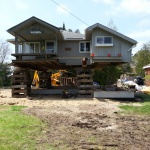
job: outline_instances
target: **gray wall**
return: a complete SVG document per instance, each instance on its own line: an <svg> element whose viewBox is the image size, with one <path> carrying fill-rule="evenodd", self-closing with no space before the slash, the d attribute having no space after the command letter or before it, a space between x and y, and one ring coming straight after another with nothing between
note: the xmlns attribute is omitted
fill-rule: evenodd
<svg viewBox="0 0 150 150"><path fill-rule="evenodd" d="M62 63L66 63L68 65L82 65L82 59L85 57L89 57L90 55L90 53L79 53L79 41L58 41L58 49L57 53L58 57L76 57L75 59L71 58L73 59L60 59L61 64ZM90 64L90 60L88 60L87 64ZM66 48L69 49L71 50L66 50Z"/></svg>
<svg viewBox="0 0 150 150"><path fill-rule="evenodd" d="M111 54L111 56L118 56L118 54L122 54L122 58L123 62L127 62L130 61L131 57L130 59L131 55L129 54L132 53L128 51L132 46L132 44L131 43L124 40L110 33L98 28L97 28L93 30L92 37L92 53L94 53L96 57L97 56L105 56L105 57L109 54ZM113 46L95 46L95 42L96 36L112 36L113 38Z"/></svg>

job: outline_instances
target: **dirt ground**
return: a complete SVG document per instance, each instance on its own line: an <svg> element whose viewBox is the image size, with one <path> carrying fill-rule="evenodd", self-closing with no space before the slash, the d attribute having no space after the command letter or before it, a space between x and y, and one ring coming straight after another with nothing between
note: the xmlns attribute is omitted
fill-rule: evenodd
<svg viewBox="0 0 150 150"><path fill-rule="evenodd" d="M47 143L53 145L56 149L65 150L150 150L150 117L140 116L126 115L120 113L119 105L123 105L129 103L124 101L119 101L104 99L106 100L98 99L94 99L89 96L84 96L79 98L73 99L61 99L60 96L35 96L31 98L11 98L11 90L7 89L0 89L0 105L21 105L28 106L24 111L26 114L33 115L39 118L43 121L48 123L48 128L43 129L43 136L39 139L37 139L37 148L43 144Z"/></svg>

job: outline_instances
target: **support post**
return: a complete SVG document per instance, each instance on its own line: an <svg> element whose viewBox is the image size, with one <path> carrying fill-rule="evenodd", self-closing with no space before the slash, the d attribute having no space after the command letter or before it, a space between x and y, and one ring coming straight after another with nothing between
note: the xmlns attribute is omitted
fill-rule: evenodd
<svg viewBox="0 0 150 150"><path fill-rule="evenodd" d="M18 52L18 35L15 35L15 54L19 53Z"/></svg>

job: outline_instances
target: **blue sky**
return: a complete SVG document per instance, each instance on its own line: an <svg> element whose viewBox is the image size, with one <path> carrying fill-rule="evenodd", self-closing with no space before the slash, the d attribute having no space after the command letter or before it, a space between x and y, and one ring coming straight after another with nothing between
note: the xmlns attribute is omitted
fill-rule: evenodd
<svg viewBox="0 0 150 150"><path fill-rule="evenodd" d="M100 23L107 26L111 18L119 31L121 33L132 38L138 42L137 46L133 49L132 53L135 54L141 47L145 43L150 42L150 0L74 0L76 1L70 0L53 0L76 16L84 22L82 22L77 19L50 0L5 0L1 1L0 8L0 21L1 19L0 28L0 39L6 40L7 39L14 38L9 34L8 34L6 30L27 19L34 16L43 20L58 27L62 27L63 23L64 22L67 29L71 28L74 32L74 30L79 29L83 34L85 28L96 23ZM82 23L85 22L86 24ZM11 48L14 49L14 47Z"/></svg>

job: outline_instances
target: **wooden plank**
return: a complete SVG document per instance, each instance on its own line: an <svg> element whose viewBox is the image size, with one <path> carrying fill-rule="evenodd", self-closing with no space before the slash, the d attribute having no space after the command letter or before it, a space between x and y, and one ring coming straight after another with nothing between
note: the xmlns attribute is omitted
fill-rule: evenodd
<svg viewBox="0 0 150 150"><path fill-rule="evenodd" d="M12 93L25 93L29 92L25 89L22 89L18 90L12 90Z"/></svg>
<svg viewBox="0 0 150 150"><path fill-rule="evenodd" d="M22 95L12 95L13 98L26 98L27 96L28 95L24 95L20 94Z"/></svg>
<svg viewBox="0 0 150 150"><path fill-rule="evenodd" d="M27 88L27 85L12 85L11 88Z"/></svg>
<svg viewBox="0 0 150 150"><path fill-rule="evenodd" d="M77 75L77 77L93 77L93 75L87 74L81 74Z"/></svg>
<svg viewBox="0 0 150 150"><path fill-rule="evenodd" d="M78 78L77 82L81 83L82 82L89 83L93 83L93 80L92 79L88 80L90 79L81 79L79 80Z"/></svg>
<svg viewBox="0 0 150 150"><path fill-rule="evenodd" d="M21 74L17 75L12 75L11 78L27 78L29 76L26 74L23 75Z"/></svg>
<svg viewBox="0 0 150 150"><path fill-rule="evenodd" d="M80 85L77 87L82 88L93 88L95 86L93 85Z"/></svg>

